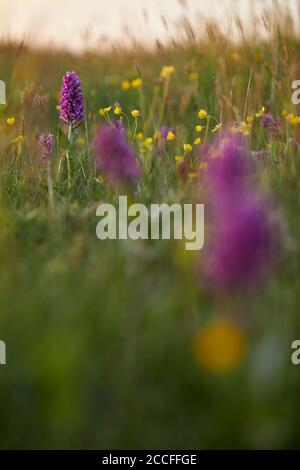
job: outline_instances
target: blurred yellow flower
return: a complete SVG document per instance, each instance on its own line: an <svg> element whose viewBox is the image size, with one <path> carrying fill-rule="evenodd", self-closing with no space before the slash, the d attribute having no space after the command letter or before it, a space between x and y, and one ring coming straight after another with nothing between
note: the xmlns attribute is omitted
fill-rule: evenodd
<svg viewBox="0 0 300 470"><path fill-rule="evenodd" d="M160 76L162 78L167 78L171 76L175 71L175 67L171 65L167 66L165 66L161 69Z"/></svg>
<svg viewBox="0 0 300 470"><path fill-rule="evenodd" d="M207 162L201 162L199 165L199 170L205 170L206 169L208 165L207 166Z"/></svg>
<svg viewBox="0 0 300 470"><path fill-rule="evenodd" d="M289 119L291 124L294 125L300 124L300 116L296 116L294 115Z"/></svg>
<svg viewBox="0 0 300 470"><path fill-rule="evenodd" d="M138 132L136 136L137 140L142 141L144 140L144 134L142 132Z"/></svg>
<svg viewBox="0 0 300 470"><path fill-rule="evenodd" d="M10 126L13 126L15 123L15 119L14 117L10 117L6 119L6 123Z"/></svg>
<svg viewBox="0 0 300 470"><path fill-rule="evenodd" d="M245 356L246 350L246 339L244 334L240 327L233 322L231 319L220 318L200 330L196 336L194 342L194 355L196 360L201 367L212 372L217 372L221 373L230 371L239 365Z"/></svg>
<svg viewBox="0 0 300 470"><path fill-rule="evenodd" d="M255 116L258 118L264 115L265 113L265 108L263 105L260 110L258 110L260 111L256 113Z"/></svg>
<svg viewBox="0 0 300 470"><path fill-rule="evenodd" d="M217 132L222 127L222 123L220 123L216 125L212 130L213 133Z"/></svg>
<svg viewBox="0 0 300 470"><path fill-rule="evenodd" d="M240 56L238 52L236 51L232 51L231 53L231 57L234 61L238 62L240 60Z"/></svg>
<svg viewBox="0 0 300 470"><path fill-rule="evenodd" d="M296 116L292 113L287 113L285 117L287 121L291 122L294 118Z"/></svg>
<svg viewBox="0 0 300 470"><path fill-rule="evenodd" d="M194 144L197 145L201 144L201 138L199 137L195 139Z"/></svg>
<svg viewBox="0 0 300 470"><path fill-rule="evenodd" d="M177 155L176 157L175 155L175 161L178 163L180 163L184 160L182 156Z"/></svg>
<svg viewBox="0 0 300 470"><path fill-rule="evenodd" d="M193 179L197 177L198 175L199 174L194 171L190 171L188 175L190 179Z"/></svg>
<svg viewBox="0 0 300 470"><path fill-rule="evenodd" d="M21 142L24 140L24 136L22 135L17 136L16 138L12 139L11 143L14 144Z"/></svg>
<svg viewBox="0 0 300 470"><path fill-rule="evenodd" d="M129 80L124 80L123 82L122 80L121 87L124 91L130 90L129 89L131 88L131 84Z"/></svg>
<svg viewBox="0 0 300 470"><path fill-rule="evenodd" d="M207 111L203 109L201 109L198 114L198 117L201 119L206 119L207 117Z"/></svg>
<svg viewBox="0 0 300 470"><path fill-rule="evenodd" d="M166 138L168 141L172 141L174 140L176 136L174 132L170 131L169 131Z"/></svg>
<svg viewBox="0 0 300 470"><path fill-rule="evenodd" d="M183 147L184 148L184 152L187 153L191 153L193 148L192 145L185 143Z"/></svg>
<svg viewBox="0 0 300 470"><path fill-rule="evenodd" d="M138 118L136 117L140 116L140 111L136 109L132 111L131 110L131 114L134 118Z"/></svg>
<svg viewBox="0 0 300 470"><path fill-rule="evenodd" d="M108 107L102 108L99 110L99 114L102 116L105 116L106 115L111 111L112 107L110 106Z"/></svg>
<svg viewBox="0 0 300 470"><path fill-rule="evenodd" d="M246 123L244 120L240 125L239 130L244 136L248 136L250 133L252 126L252 124Z"/></svg>
<svg viewBox="0 0 300 470"><path fill-rule="evenodd" d="M122 114L122 108L118 105L116 106L115 106L114 110L114 114L119 116L120 115Z"/></svg>
<svg viewBox="0 0 300 470"><path fill-rule="evenodd" d="M188 79L191 81L197 81L198 79L198 73L196 72L190 72L188 76Z"/></svg>
<svg viewBox="0 0 300 470"><path fill-rule="evenodd" d="M150 136L148 139L147 137L144 141L144 145L146 149L147 148L151 147L151 146L153 142L153 140Z"/></svg>
<svg viewBox="0 0 300 470"><path fill-rule="evenodd" d="M201 125L196 125L195 128L196 132L200 133L203 129L203 126Z"/></svg>
<svg viewBox="0 0 300 470"><path fill-rule="evenodd" d="M131 81L131 86L133 89L137 89L141 87L143 83L141 78L137 78Z"/></svg>
<svg viewBox="0 0 300 470"><path fill-rule="evenodd" d="M254 119L254 117L252 116L248 116L247 118L247 122L248 124L252 124Z"/></svg>
<svg viewBox="0 0 300 470"><path fill-rule="evenodd" d="M85 139L82 137L78 137L76 140L76 144L79 145L84 145L85 143Z"/></svg>

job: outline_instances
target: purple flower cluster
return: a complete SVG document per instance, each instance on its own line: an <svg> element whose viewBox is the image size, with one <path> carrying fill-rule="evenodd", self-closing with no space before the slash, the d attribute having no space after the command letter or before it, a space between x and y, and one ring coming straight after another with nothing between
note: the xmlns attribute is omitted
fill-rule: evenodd
<svg viewBox="0 0 300 470"><path fill-rule="evenodd" d="M40 159L41 163L46 161L52 156L54 148L54 136L50 133L42 133L39 137L39 144L41 148Z"/></svg>
<svg viewBox="0 0 300 470"><path fill-rule="evenodd" d="M63 78L63 82L60 93L60 99L59 103L60 107L60 119L64 122L70 125L78 125L84 120L85 116L85 112L84 99L81 86L81 81L77 75L74 71L68 71Z"/></svg>
<svg viewBox="0 0 300 470"><path fill-rule="evenodd" d="M212 229L209 242L207 255L204 265L206 277L211 285L223 289L233 289L250 286L257 283L265 278L268 272L274 245L274 241L268 205L262 195L250 185L243 151L239 137L235 135L228 135L217 149L216 157L210 161L207 174L207 181L210 193L210 213L212 221Z"/></svg>
<svg viewBox="0 0 300 470"><path fill-rule="evenodd" d="M122 119L117 119L112 122L112 123L115 128L124 136L125 136L125 127Z"/></svg>
<svg viewBox="0 0 300 470"><path fill-rule="evenodd" d="M139 178L140 172L135 155L131 146L126 139L123 129L119 123L112 126L107 125L102 126L95 135L94 142L94 148L96 156L96 164L99 169L101 169L106 176L112 183L126 184Z"/></svg>
<svg viewBox="0 0 300 470"><path fill-rule="evenodd" d="M262 116L261 117L261 123L262 127L266 130L270 137L275 138L280 138L281 136L281 131L280 120L272 115L272 113L268 113Z"/></svg>

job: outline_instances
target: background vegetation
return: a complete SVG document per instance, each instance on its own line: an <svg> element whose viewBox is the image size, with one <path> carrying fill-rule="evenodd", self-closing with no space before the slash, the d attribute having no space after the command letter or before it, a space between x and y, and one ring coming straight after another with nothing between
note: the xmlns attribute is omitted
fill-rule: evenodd
<svg viewBox="0 0 300 470"><path fill-rule="evenodd" d="M297 114L297 107L291 103L291 82L299 77L300 43L289 16L271 13L265 17L265 36L246 36L236 45L222 35L215 25L209 25L201 41L196 40L190 29L187 40L164 47L160 43L152 53L139 47L131 51L116 49L104 54L87 52L77 56L64 51L33 50L24 45L2 43L0 47L1 78L7 83L7 105L0 108L0 336L7 344L7 365L0 368L0 448L289 448L299 446L299 410L300 370L291 364L291 342L299 337L300 259L299 231L300 187L299 127L288 114ZM133 128L135 122L130 113L134 108L141 111L137 130L153 140L160 123L176 128L176 139L166 144L166 153L159 157L155 143L146 150L142 140L134 143L143 171L138 200L147 204L152 202L201 201L201 179L191 174L184 180L179 177L174 157L182 155L184 142L193 144L199 109L203 108L225 126L235 123L244 128L245 140L256 160L255 184L271 194L282 221L281 250L277 251L272 275L268 281L254 290L225 295L207 289L198 271L203 252L188 253L175 241L99 241L95 236L97 204L102 201L115 201L125 190L112 187L93 166L92 136L103 121L98 109L119 103ZM198 333L225 314L233 318L247 345L246 354L237 358L235 366L224 371L207 369L195 354L194 343ZM67 70L75 70L82 81L87 110L86 121L78 128L72 152L73 162L72 187L68 189L65 162L66 130L58 120L58 96L62 78ZM57 140L51 163L54 192L54 210L49 204L46 166L39 161L38 134L51 131ZM271 138L254 115L263 107L281 119L281 139ZM219 338L215 343L215 355L221 357L228 346L228 339ZM175 73L166 81L159 77L164 65L174 65ZM142 86L125 90L124 80L142 79ZM245 127L249 116L254 118L249 133ZM208 142L215 138L209 129ZM14 117L14 125L6 121Z"/></svg>

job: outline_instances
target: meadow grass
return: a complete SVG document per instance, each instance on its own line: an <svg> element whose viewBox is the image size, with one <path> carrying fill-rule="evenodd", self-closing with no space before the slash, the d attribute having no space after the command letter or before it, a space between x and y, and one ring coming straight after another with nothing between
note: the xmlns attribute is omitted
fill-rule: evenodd
<svg viewBox="0 0 300 470"><path fill-rule="evenodd" d="M0 78L7 83L7 106L0 106L0 277L0 336L7 344L7 364L0 369L0 448L227 448L296 447L299 443L299 369L290 362L292 340L299 338L300 258L299 232L300 186L299 127L288 114L297 115L297 107L291 103L291 83L300 76L299 64L300 42L289 26L291 19L286 17L265 39L248 37L233 45L214 25L202 41L190 38L181 44L158 45L154 52L138 47L131 52L118 49L105 53L87 52L78 56L64 51L34 50L24 45L0 44ZM269 194L281 218L281 249L276 252L272 274L269 280L254 290L225 295L207 289L199 273L202 252L189 253L176 241L99 241L96 237L96 207L101 202L116 202L122 190L111 185L94 165L93 135L106 118L99 115L99 109L117 104L121 106L143 172L138 191L130 192L131 199L148 204L154 202L202 202L204 170L180 179L175 156L183 156L183 143L193 144L198 135L194 126L205 123L197 117L201 107L213 117L206 139L208 143L222 135L211 131L216 123L238 126L255 162L254 185ZM231 315L245 338L248 350L233 369L219 373L202 368L193 351L194 336L206 325L225 314ZM68 181L66 158L68 143L66 126L59 122L57 106L62 77L67 70L75 70L81 79L86 103L86 119L77 130L72 148L71 185ZM55 151L50 161L53 195L49 201L49 182L46 165L40 162L38 137L44 131L55 135ZM280 139L270 137L255 114L263 108L281 119ZM176 139L166 144L163 156L157 155L156 136L161 124L176 128ZM162 67L174 66L174 73L165 79L160 76ZM124 81L142 80L141 87L125 89ZM227 347L226 340L215 345L216 353L222 355ZM130 112L139 109L142 115L136 121Z"/></svg>

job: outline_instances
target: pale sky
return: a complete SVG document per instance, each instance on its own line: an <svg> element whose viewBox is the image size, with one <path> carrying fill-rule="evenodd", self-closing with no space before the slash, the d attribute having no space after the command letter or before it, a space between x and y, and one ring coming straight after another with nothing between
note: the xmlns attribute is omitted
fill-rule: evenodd
<svg viewBox="0 0 300 470"><path fill-rule="evenodd" d="M231 14L238 14L247 19L248 0L0 0L0 37L9 37L20 40L24 38L38 44L50 43L60 46L66 46L73 50L100 45L104 46L117 40L126 41L131 34L139 41L153 43L158 38L163 41L178 33L178 25L184 14L196 29L201 27L201 21L205 18L212 18L218 21L223 25L228 23ZM261 11L272 0L255 0ZM290 1L296 3L296 0L282 0L286 2Z"/></svg>

